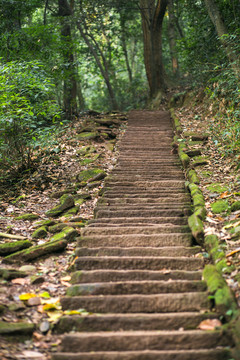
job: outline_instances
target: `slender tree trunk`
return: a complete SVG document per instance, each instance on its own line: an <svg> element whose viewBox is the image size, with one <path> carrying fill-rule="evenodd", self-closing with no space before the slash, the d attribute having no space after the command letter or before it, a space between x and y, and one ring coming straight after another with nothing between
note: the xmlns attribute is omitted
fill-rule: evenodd
<svg viewBox="0 0 240 360"><path fill-rule="evenodd" d="M103 53L92 35L88 33L86 29L83 29L83 28L80 22L78 22L77 25L78 28L82 37L87 45L96 62L105 81L108 91L111 103L111 106L113 110L118 110L118 105L115 96L113 88L111 83L110 80L107 61ZM99 52L100 56L98 54Z"/></svg>
<svg viewBox="0 0 240 360"><path fill-rule="evenodd" d="M167 0L140 0L140 9L142 18L142 22L144 45L144 57L146 72L147 77L150 89L150 94L151 98L156 97L160 93L165 93L166 89L166 85L164 77L164 70L162 58L162 26L163 20L165 13L167 4Z"/></svg>
<svg viewBox="0 0 240 360"><path fill-rule="evenodd" d="M72 3L70 5L67 0L58 0L59 10L59 15L61 18L61 34L64 46L63 54L65 66L64 90L63 101L64 109L68 117L71 117L72 115L77 113L77 93L76 68L74 62L74 54L72 38L71 31L71 26L67 18L73 14L73 8L71 7Z"/></svg>
<svg viewBox="0 0 240 360"><path fill-rule="evenodd" d="M169 41L170 53L172 61L172 67L173 75L178 78L179 76L179 66L177 54L176 39L175 25L174 6L174 0L168 0L168 6L169 22L168 27Z"/></svg>
<svg viewBox="0 0 240 360"><path fill-rule="evenodd" d="M120 10L120 15L121 33L121 39L122 47L125 59L128 75L130 84L131 84L133 79L132 74L132 68L131 70L129 59L127 47L125 33L125 22L121 12Z"/></svg>
<svg viewBox="0 0 240 360"><path fill-rule="evenodd" d="M222 43L225 50L227 56L230 62L232 68L238 80L240 77L240 70L239 57L236 55L231 46L227 40L224 35L228 35L229 33L227 28L223 20L219 9L215 0L204 0L209 16L211 19L216 29L218 35Z"/></svg>

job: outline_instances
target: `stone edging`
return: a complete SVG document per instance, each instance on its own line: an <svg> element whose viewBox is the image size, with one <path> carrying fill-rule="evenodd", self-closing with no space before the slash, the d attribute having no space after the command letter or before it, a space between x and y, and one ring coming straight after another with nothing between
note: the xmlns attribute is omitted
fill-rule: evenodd
<svg viewBox="0 0 240 360"><path fill-rule="evenodd" d="M214 307L223 314L228 321L227 327L232 330L232 332L236 345L236 352L234 355L236 360L240 360L240 311L238 308L234 295L222 275L222 271L227 265L225 255L219 245L219 240L217 235L204 235L204 221L206 217L205 199L199 186L200 181L196 172L196 171L190 168L190 158L186 153L186 147L179 137L183 132L179 119L176 116L173 108L171 108L170 113L175 134L173 143L172 144L173 148L178 154L187 177L186 185L191 195L193 206L193 214L188 219L188 223L194 237L199 245L203 246L208 253L213 263L212 265L209 264L204 266L203 277L207 284L209 294L214 302Z"/></svg>

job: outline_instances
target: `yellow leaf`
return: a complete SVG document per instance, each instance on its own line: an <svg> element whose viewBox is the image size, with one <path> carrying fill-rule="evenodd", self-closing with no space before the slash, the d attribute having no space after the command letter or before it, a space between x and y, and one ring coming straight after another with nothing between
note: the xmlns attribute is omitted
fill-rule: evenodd
<svg viewBox="0 0 240 360"><path fill-rule="evenodd" d="M20 295L19 294L19 299L25 301L26 301L32 298L37 296L36 294L32 293L25 293Z"/></svg>
<svg viewBox="0 0 240 360"><path fill-rule="evenodd" d="M48 318L49 316L48 321L51 322L55 322L60 318L62 317L63 313L62 311L55 311L53 312L47 312Z"/></svg>
<svg viewBox="0 0 240 360"><path fill-rule="evenodd" d="M89 313L84 309L80 309L78 310L65 310L64 313L66 315L88 315Z"/></svg>
<svg viewBox="0 0 240 360"><path fill-rule="evenodd" d="M51 298L50 294L48 292L44 292L40 294L39 293L39 297L44 298Z"/></svg>
<svg viewBox="0 0 240 360"><path fill-rule="evenodd" d="M217 319L207 319L203 321L199 324L198 328L202 330L216 330L214 329L222 326L222 323Z"/></svg>
<svg viewBox="0 0 240 360"><path fill-rule="evenodd" d="M58 304L46 304L44 305L43 306L43 310L46 311L52 311L57 310L60 308L56 305Z"/></svg>

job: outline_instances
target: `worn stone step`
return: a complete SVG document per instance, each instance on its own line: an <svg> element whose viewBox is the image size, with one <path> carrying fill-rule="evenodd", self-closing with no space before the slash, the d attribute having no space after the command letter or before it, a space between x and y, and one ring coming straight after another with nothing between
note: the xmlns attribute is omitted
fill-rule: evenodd
<svg viewBox="0 0 240 360"><path fill-rule="evenodd" d="M188 247L192 245L192 235L189 233L183 234L175 233L177 234L171 233L173 234L159 234L147 235L141 234L137 236L134 234L124 235L120 235L110 236L112 235L104 236L99 235L88 237L82 237L78 238L77 246L82 247L93 247L102 246L100 247L110 246L119 247L117 246L128 247L137 247L141 246L146 247L151 246L155 247L174 246L186 246Z"/></svg>
<svg viewBox="0 0 240 360"><path fill-rule="evenodd" d="M95 331L117 331L120 329L125 330L164 330L195 329L203 320L216 318L216 313L183 312L185 313L150 314L141 313L137 314L120 314L122 313L114 314L101 314L101 316L92 314L87 316L79 315L63 316L55 327L55 332L60 333L69 332L73 330L78 331L92 332Z"/></svg>
<svg viewBox="0 0 240 360"><path fill-rule="evenodd" d="M196 281L174 280L170 281L133 281L102 283L91 283L79 284L73 285L67 289L66 295L71 296L94 295L116 295L139 294L143 294L148 295L153 294L172 293L197 292L202 292L207 290L205 281Z"/></svg>
<svg viewBox="0 0 240 360"><path fill-rule="evenodd" d="M186 225L187 226L179 226L170 224L168 225L164 224L159 226L143 227L138 226L138 227L129 226L127 227L114 227L116 228L108 227L103 228L105 229L98 228L94 228L88 227L81 229L81 234L82 236L109 235L127 235L134 234L138 235L141 234L148 235L153 234L157 234L166 233L164 234L173 233L188 233L190 232L190 228Z"/></svg>
<svg viewBox="0 0 240 360"><path fill-rule="evenodd" d="M145 188L154 189L154 188L159 189L168 188L168 190L173 189L173 190L180 189L184 189L185 187L185 180L156 180L150 181L146 180L124 181L112 181L111 179L105 181L106 186L114 185L114 187L120 187L124 186L124 187L128 186L132 187L133 185L137 188L141 188L141 187Z"/></svg>
<svg viewBox="0 0 240 360"><path fill-rule="evenodd" d="M162 280L166 281L173 280L191 280L193 281L197 280L201 280L202 276L202 271L198 270L194 271L174 270L164 269L156 271L148 270L103 270L105 269L97 270L88 270L84 270L72 272L71 284L86 283L121 281L131 281L158 280Z"/></svg>
<svg viewBox="0 0 240 360"><path fill-rule="evenodd" d="M188 210L191 211L191 204L182 202L184 203L171 203L153 204L155 205L147 204L140 204L142 205L136 204L121 204L105 205L100 203L95 209L94 212L95 213L102 210L106 210L114 212L117 211L125 211L126 213L130 210L137 210L141 209L141 211L146 211L150 210L152 211L156 210L156 211L160 210L161 211L166 209L167 210L171 209L175 210L179 210L181 211L186 209L190 209Z"/></svg>
<svg viewBox="0 0 240 360"><path fill-rule="evenodd" d="M182 350L199 349L203 348L208 349L219 346L230 346L234 344L229 333L223 335L222 331L213 331L209 332L197 330L188 330L186 331L137 331L133 332L129 331L123 332L107 332L71 334L65 336L62 342L62 348L66 351L74 352L75 351L85 352L98 351L134 351L139 350Z"/></svg>
<svg viewBox="0 0 240 360"><path fill-rule="evenodd" d="M142 270L146 269L151 270L160 270L165 268L173 270L198 270L202 268L204 264L204 260L201 258L177 257L128 257L113 257L80 257L76 259L75 264L75 269L78 270L84 269L87 270L107 269L116 270Z"/></svg>
<svg viewBox="0 0 240 360"><path fill-rule="evenodd" d="M164 223L179 225L187 225L188 221L188 217L159 217L147 218L147 219L140 217L141 218L135 217L128 218L124 217L119 217L117 218L109 218L93 219L88 222L89 226L98 226L102 227L109 226L130 226L128 225L137 226L154 226L157 224L166 224Z"/></svg>
<svg viewBox="0 0 240 360"><path fill-rule="evenodd" d="M86 248L88 247L77 248L75 252L76 256L82 257L83 256L120 256L118 257L127 256L139 256L143 257L148 256L162 256L166 257L171 256L169 257L186 256L192 256L196 254L201 253L201 246L189 247L177 246L173 247L169 247L131 247L127 248L121 247L100 247Z"/></svg>
<svg viewBox="0 0 240 360"><path fill-rule="evenodd" d="M122 351L116 352L98 352L88 353L84 352L72 353L53 353L52 358L54 360L119 360L194 360L228 360L232 358L231 351L228 349L199 349L195 350L188 350L156 351L147 350L141 351L132 351L126 352Z"/></svg>
<svg viewBox="0 0 240 360"><path fill-rule="evenodd" d="M174 195L167 197L161 197L145 198L141 197L137 198L127 197L111 198L107 198L105 194L100 200L99 198L98 204L106 203L110 205L115 204L136 204L140 206L147 204L154 205L154 204L163 203L163 204L171 202L178 203L185 203L189 202L190 204L190 196L186 194L186 195L179 196L174 197Z"/></svg>
<svg viewBox="0 0 240 360"><path fill-rule="evenodd" d="M109 218L114 217L112 218L121 217L140 217L144 218L161 217L173 217L190 215L189 209L185 209L175 209L153 210L145 210L137 209L125 211L123 210L114 211L108 210L98 210L96 213L95 218L99 219L100 218Z"/></svg>
<svg viewBox="0 0 240 360"><path fill-rule="evenodd" d="M110 188L105 186L103 189L104 196L107 197L113 197L120 198L118 197L127 198L133 197L134 198L150 198L148 199L162 197L166 196L166 198L170 198L175 196L177 197L187 193L185 189L178 190L180 191L165 189L146 189L145 187L141 188L136 188L135 186L131 187L123 188L125 187L117 187L113 186Z"/></svg>
<svg viewBox="0 0 240 360"><path fill-rule="evenodd" d="M191 312L210 309L210 301L206 292L192 292L190 293L175 293L151 295L143 295L139 294L129 295L108 295L104 296L100 295L86 296L65 296L61 298L61 302L63 310L72 310L82 308L89 312L96 313L119 313L120 310L123 313L152 313L183 312Z"/></svg>

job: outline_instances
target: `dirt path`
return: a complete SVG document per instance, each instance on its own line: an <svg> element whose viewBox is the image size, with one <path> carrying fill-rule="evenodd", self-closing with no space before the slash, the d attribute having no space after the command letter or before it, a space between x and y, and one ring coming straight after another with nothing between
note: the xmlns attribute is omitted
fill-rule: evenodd
<svg viewBox="0 0 240 360"><path fill-rule="evenodd" d="M184 360L231 359L230 351L224 348L233 346L230 335L217 330L209 332L196 329L202 320L219 316L211 311L205 283L201 281L203 258L197 255L202 250L193 244L192 237L187 225L187 216L190 212L190 199L185 190L185 181L178 158L171 152L172 130L168 113L164 112L135 112L130 113L128 128L120 145L120 154L117 165L105 182L104 194L95 211L95 217L87 228L83 229L76 252L75 270L72 275L72 285L61 301L64 310L73 310L84 309L89 313L62 317L56 331L65 334L59 351L52 356L53 360L93 359L98 360L162 360Z"/></svg>

